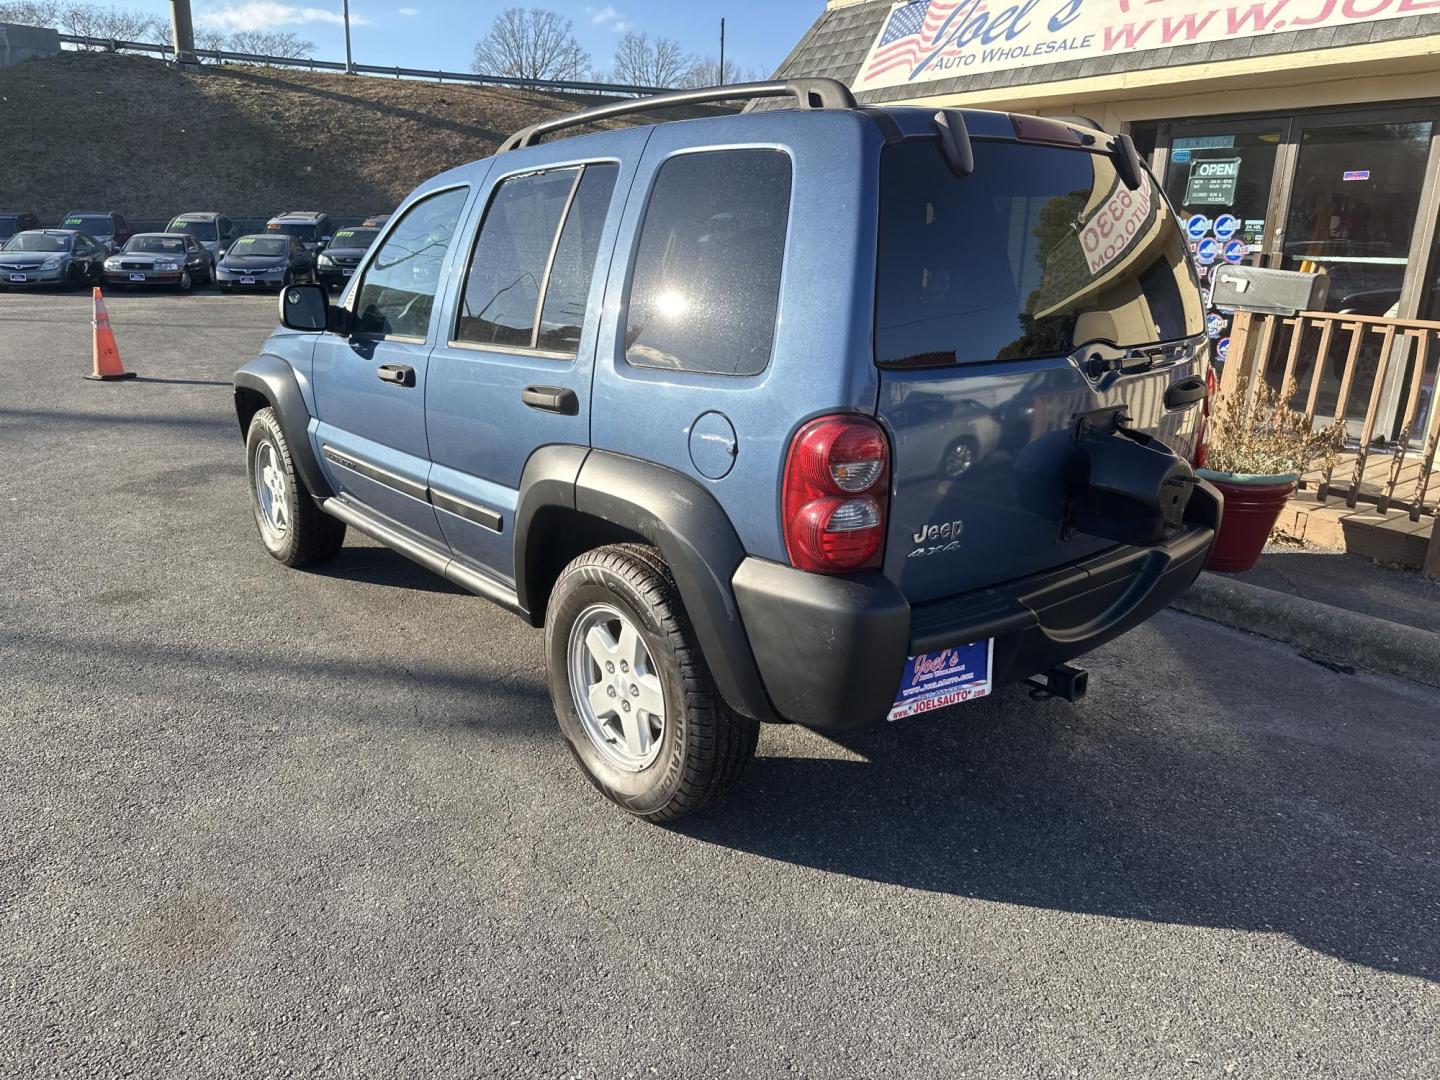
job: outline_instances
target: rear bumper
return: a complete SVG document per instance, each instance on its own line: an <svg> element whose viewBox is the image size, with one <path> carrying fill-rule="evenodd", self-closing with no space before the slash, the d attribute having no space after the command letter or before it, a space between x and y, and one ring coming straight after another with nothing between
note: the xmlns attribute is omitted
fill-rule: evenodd
<svg viewBox="0 0 1440 1080"><path fill-rule="evenodd" d="M777 713L786 720L826 730L857 729L884 717L894 701L907 657L994 638L992 681L996 687L1018 682L1099 647L1162 610L1197 578L1213 545L1220 518L1221 496L1201 481L1190 501L1185 528L1166 544L1148 548L1120 547L1056 570L966 594L910 606L893 583L878 573L831 578L747 557L733 578L736 599L765 688Z"/></svg>

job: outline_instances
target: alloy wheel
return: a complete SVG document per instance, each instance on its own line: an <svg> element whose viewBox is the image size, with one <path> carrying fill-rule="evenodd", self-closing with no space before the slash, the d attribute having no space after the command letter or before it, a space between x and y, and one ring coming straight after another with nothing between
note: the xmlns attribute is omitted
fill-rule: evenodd
<svg viewBox="0 0 1440 1080"><path fill-rule="evenodd" d="M651 654L631 618L610 604L596 603L582 610L571 627L568 645L568 667L571 696L586 735L610 764L627 772L639 772L653 764L659 755L665 730L666 714L663 689Z"/></svg>

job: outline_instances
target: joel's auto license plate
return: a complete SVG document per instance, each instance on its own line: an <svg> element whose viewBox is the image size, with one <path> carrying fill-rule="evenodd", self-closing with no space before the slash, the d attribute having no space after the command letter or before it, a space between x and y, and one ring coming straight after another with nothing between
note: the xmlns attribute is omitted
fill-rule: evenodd
<svg viewBox="0 0 1440 1080"><path fill-rule="evenodd" d="M129 280L132 282L144 282L147 276L143 273L129 273Z"/></svg>
<svg viewBox="0 0 1440 1080"><path fill-rule="evenodd" d="M242 276L240 279L241 284L247 285L251 285L255 284L255 278Z"/></svg>
<svg viewBox="0 0 1440 1080"><path fill-rule="evenodd" d="M355 272L353 268L342 268L342 275L346 277L353 276L354 272Z"/></svg>
<svg viewBox="0 0 1440 1080"><path fill-rule="evenodd" d="M988 695L992 691L991 674L993 655L993 638L971 644L943 649L907 658L899 690L888 716L890 721L941 708Z"/></svg>
<svg viewBox="0 0 1440 1080"><path fill-rule="evenodd" d="M23 283L27 281L27 276L24 274L19 274L13 273L9 275L9 281L13 283Z"/></svg>

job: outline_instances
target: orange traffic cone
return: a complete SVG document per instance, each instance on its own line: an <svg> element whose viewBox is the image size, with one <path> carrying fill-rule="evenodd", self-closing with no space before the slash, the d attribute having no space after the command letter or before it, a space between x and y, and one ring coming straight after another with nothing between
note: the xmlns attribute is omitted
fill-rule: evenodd
<svg viewBox="0 0 1440 1080"><path fill-rule="evenodd" d="M94 287L93 292L94 311L93 328L93 373L84 377L88 379L103 381L117 380L137 377L135 373L124 369L113 332L110 327L106 308L100 287Z"/></svg>

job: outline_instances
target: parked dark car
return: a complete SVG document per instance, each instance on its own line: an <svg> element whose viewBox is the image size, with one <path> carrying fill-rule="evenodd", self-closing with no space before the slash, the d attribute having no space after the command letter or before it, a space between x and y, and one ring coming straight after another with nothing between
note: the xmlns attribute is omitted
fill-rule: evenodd
<svg viewBox="0 0 1440 1080"><path fill-rule="evenodd" d="M369 228L378 228L383 226L389 219L392 215L387 212L367 216L362 223L362 226Z"/></svg>
<svg viewBox="0 0 1440 1080"><path fill-rule="evenodd" d="M227 216L213 212L189 212L175 216L166 227L166 233L185 233L194 237L199 244L211 254L213 262L217 262L235 238L236 230L234 224Z"/></svg>
<svg viewBox="0 0 1440 1080"><path fill-rule="evenodd" d="M1190 466L1200 449L1210 360L1202 300L1175 213L1128 138L1048 118L959 109L862 108L840 82L807 79L739 87L744 97L793 97L803 106L545 139L541 137L626 112L735 96L735 88L657 98L543 122L510 136L496 156L433 177L407 197L338 303L319 286L295 285L281 293L281 329L235 377L235 397L259 538L272 557L296 567L336 557L350 526L544 628L546 678L561 734L593 785L630 813L665 822L709 803L737 779L765 721L842 731L960 703L1026 680L1068 701L1085 694L1086 673L1068 664L1161 611L1197 577L1215 541L1222 499ZM1029 436L1002 454L1000 406L1014 403Z"/></svg>
<svg viewBox="0 0 1440 1080"><path fill-rule="evenodd" d="M39 222L34 214L26 212L6 212L0 211L0 245L12 236L20 232L39 228Z"/></svg>
<svg viewBox="0 0 1440 1080"><path fill-rule="evenodd" d="M233 291L239 289L278 289L296 282L315 280L315 259L300 240L293 236L267 233L242 236L232 244L216 267L216 284L221 291Z"/></svg>
<svg viewBox="0 0 1440 1080"><path fill-rule="evenodd" d="M355 273L357 266L379 233L379 228L347 227L336 232L331 242L317 257L317 279L329 288L341 289Z"/></svg>
<svg viewBox="0 0 1440 1080"><path fill-rule="evenodd" d="M103 275L106 284L114 286L169 286L187 292L196 284L209 284L214 282L214 265L210 254L191 234L167 233L138 233L130 239L120 253L105 260Z"/></svg>
<svg viewBox="0 0 1440 1080"><path fill-rule="evenodd" d="M60 228L81 232L91 237L107 248L110 253L118 252L131 237L132 232L122 215L114 212L97 212L73 211L65 215Z"/></svg>
<svg viewBox="0 0 1440 1080"><path fill-rule="evenodd" d="M49 285L60 287L78 288L99 280L107 251L98 241L88 235L67 229L45 229L20 232L11 237L0 250L0 288L18 288Z"/></svg>
<svg viewBox="0 0 1440 1080"><path fill-rule="evenodd" d="M322 212L310 211L292 211L277 215L267 222L266 229L267 233L281 233L292 236L299 240L312 255L317 253L330 242L334 230L329 217Z"/></svg>

